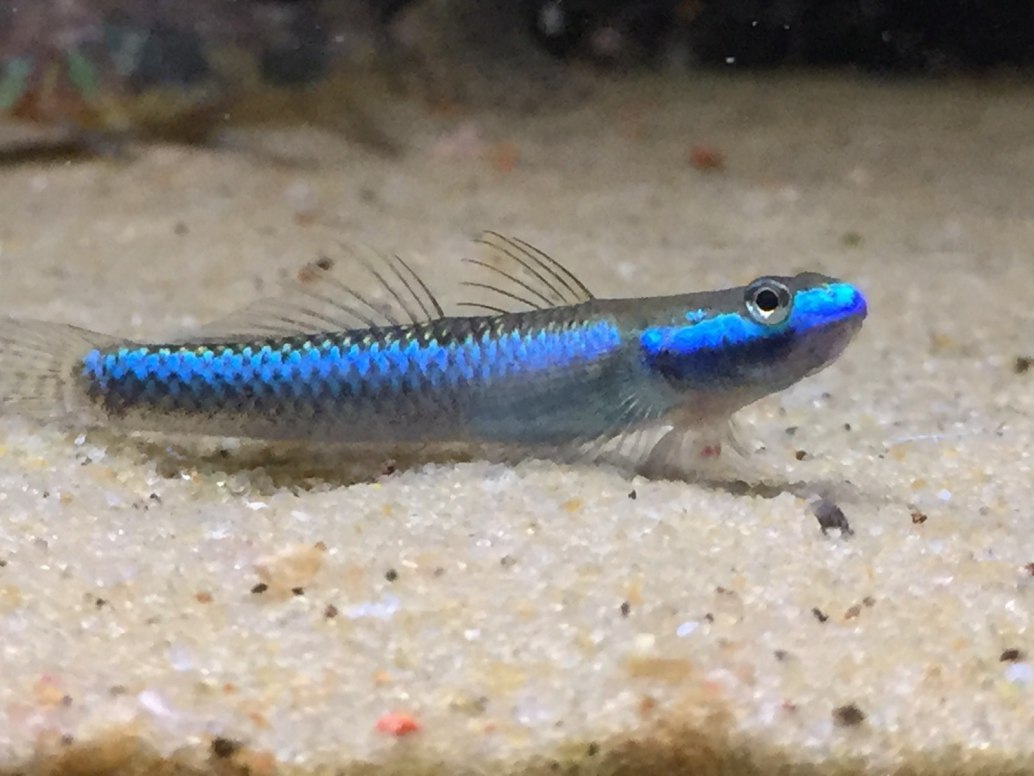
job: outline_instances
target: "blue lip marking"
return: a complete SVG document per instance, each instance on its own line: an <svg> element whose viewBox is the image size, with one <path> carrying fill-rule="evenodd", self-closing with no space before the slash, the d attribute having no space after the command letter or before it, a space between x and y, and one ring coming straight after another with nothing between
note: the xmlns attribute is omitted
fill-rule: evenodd
<svg viewBox="0 0 1034 776"><path fill-rule="evenodd" d="M857 289L846 283L832 283L822 287L809 289L796 294L792 311L788 321L794 330L801 331L851 317L864 316L867 312L866 300Z"/></svg>

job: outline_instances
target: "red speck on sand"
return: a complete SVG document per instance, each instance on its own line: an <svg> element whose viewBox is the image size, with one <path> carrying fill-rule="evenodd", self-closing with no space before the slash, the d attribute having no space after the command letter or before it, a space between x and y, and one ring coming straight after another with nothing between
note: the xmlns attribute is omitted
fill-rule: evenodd
<svg viewBox="0 0 1034 776"><path fill-rule="evenodd" d="M399 737L407 735L411 733L417 732L421 729L420 725L415 718L408 714L403 712L391 712L381 715L376 722L375 727L378 732L389 734Z"/></svg>
<svg viewBox="0 0 1034 776"><path fill-rule="evenodd" d="M712 171L724 169L725 161L723 154L716 148L704 145L698 145L691 148L689 154L689 161L691 166L696 169L704 171Z"/></svg>

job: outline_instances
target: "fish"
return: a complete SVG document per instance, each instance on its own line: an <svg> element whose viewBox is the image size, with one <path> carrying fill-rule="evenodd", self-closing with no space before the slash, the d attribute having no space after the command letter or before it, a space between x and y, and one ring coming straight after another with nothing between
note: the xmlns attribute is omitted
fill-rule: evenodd
<svg viewBox="0 0 1034 776"><path fill-rule="evenodd" d="M865 297L854 285L815 272L761 277L742 287L637 298L599 298L566 266L524 240L486 230L476 240L480 253L465 260L471 272L463 283L472 295L448 314L424 278L402 257L339 243L335 250L308 264L277 295L260 300L198 330L160 342L137 342L61 323L0 318L0 412L76 428L109 428L122 432L209 436L365 446L451 445L507 449L520 456L598 455L610 441L661 428L646 457L673 450L688 433L728 428L734 412L831 365L858 332L868 312ZM379 294L360 290L362 273Z"/></svg>

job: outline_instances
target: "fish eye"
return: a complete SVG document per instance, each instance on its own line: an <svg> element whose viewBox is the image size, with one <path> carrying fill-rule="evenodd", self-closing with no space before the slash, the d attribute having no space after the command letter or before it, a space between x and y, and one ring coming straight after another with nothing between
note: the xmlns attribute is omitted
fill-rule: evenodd
<svg viewBox="0 0 1034 776"><path fill-rule="evenodd" d="M749 314L756 322L766 325L776 325L786 320L790 311L792 299L789 289L783 284L770 278L761 278L750 284L745 291L745 303Z"/></svg>

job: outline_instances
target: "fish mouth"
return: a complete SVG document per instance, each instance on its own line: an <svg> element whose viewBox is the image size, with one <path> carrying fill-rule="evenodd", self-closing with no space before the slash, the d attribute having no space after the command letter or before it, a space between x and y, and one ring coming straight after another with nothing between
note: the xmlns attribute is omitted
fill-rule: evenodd
<svg viewBox="0 0 1034 776"><path fill-rule="evenodd" d="M812 364L806 373L806 377L814 374L834 362L844 351L861 328L867 312L864 299L859 295L860 303L854 311L840 319L812 329L804 335L806 354L805 358Z"/></svg>
<svg viewBox="0 0 1034 776"><path fill-rule="evenodd" d="M835 312L831 310L826 313L825 320L810 320L811 324L802 333L809 359L813 366L808 372L809 375L820 370L838 358L860 329L868 313L867 301L859 290L847 284L838 282L830 285L839 288L841 293L847 291L846 299L842 296Z"/></svg>
<svg viewBox="0 0 1034 776"><path fill-rule="evenodd" d="M850 306L845 309L844 314L844 318L852 322L855 327L855 332L859 328L866 317L867 317L868 309L867 301L860 291L854 289L854 297Z"/></svg>

